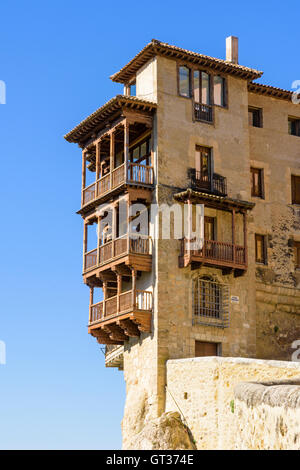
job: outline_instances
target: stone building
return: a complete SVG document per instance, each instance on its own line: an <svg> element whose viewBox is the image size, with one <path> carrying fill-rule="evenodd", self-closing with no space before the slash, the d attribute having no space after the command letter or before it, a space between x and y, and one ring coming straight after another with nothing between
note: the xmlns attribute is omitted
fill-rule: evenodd
<svg viewBox="0 0 300 470"><path fill-rule="evenodd" d="M217 59L154 40L149 43L126 65L110 79L124 85L124 94L113 98L88 117L65 136L67 141L77 143L82 149L82 198L79 212L84 220L83 278L90 290L89 333L106 347L106 365L123 369L127 387L127 395L123 425L123 434L137 432L145 418L160 416L166 408L166 361L197 356L237 357L291 361L300 341L300 99L295 93L256 82L263 72L238 64L238 39L230 36L226 41L226 60ZM191 245L194 239L188 236L175 236L177 209L187 207L189 234L198 220L192 208L197 205L202 208L199 225L201 233L199 245ZM165 204L172 206L170 238L163 236L159 211Z"/></svg>

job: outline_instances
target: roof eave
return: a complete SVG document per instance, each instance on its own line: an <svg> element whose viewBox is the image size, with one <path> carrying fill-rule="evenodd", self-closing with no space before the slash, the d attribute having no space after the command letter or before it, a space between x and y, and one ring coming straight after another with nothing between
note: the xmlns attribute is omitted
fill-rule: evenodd
<svg viewBox="0 0 300 470"><path fill-rule="evenodd" d="M110 77L112 81L120 83L129 83L138 70L148 61L153 57L157 55L161 55L166 56L172 59L178 59L192 61L193 63L204 67L207 66L216 70L217 71L226 73L240 77L252 81L262 76L263 72L219 59L207 56L166 44L156 40L153 40L148 44L127 64L119 71L114 74Z"/></svg>
<svg viewBox="0 0 300 470"><path fill-rule="evenodd" d="M88 136L93 130L101 124L101 117L104 121L106 115L111 117L115 111L121 110L123 106L129 106L141 107L147 111L151 111L156 108L156 103L151 102L146 100L138 99L136 97L120 95L117 95L99 108L71 130L64 137L68 142L73 143L81 143L88 138Z"/></svg>

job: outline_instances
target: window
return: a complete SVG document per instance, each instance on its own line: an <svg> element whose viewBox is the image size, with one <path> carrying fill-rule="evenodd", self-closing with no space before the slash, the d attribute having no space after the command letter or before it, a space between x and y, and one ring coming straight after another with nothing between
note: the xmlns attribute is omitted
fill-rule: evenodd
<svg viewBox="0 0 300 470"><path fill-rule="evenodd" d="M258 197L263 198L264 196L263 172L263 171L264 170L255 168L250 168L251 174L251 196L254 197Z"/></svg>
<svg viewBox="0 0 300 470"><path fill-rule="evenodd" d="M197 182L201 184L202 189L210 189L211 183L211 150L212 149L200 146L196 146L195 159L195 166L196 172L195 176Z"/></svg>
<svg viewBox="0 0 300 470"><path fill-rule="evenodd" d="M132 96L136 96L136 85L135 83L131 85L130 86L130 95Z"/></svg>
<svg viewBox="0 0 300 470"><path fill-rule="evenodd" d="M292 175L291 178L292 200L292 204L300 204L300 176L298 176Z"/></svg>
<svg viewBox="0 0 300 470"><path fill-rule="evenodd" d="M131 148L130 149L129 156L130 162L135 163L137 163L145 165L149 165L150 161L151 150L150 147L150 138L146 138L148 139L143 141L143 142L136 145Z"/></svg>
<svg viewBox="0 0 300 470"><path fill-rule="evenodd" d="M225 107L226 105L226 79L218 75L213 75L201 70L191 70L185 66L179 66L179 92L180 96L189 97L194 97L194 109L195 119L208 122L213 122L213 110L212 106L215 105Z"/></svg>
<svg viewBox="0 0 300 470"><path fill-rule="evenodd" d="M249 125L255 127L259 127L259 128L263 127L262 122L262 110L261 108L257 108L249 107L248 109L248 113Z"/></svg>
<svg viewBox="0 0 300 470"><path fill-rule="evenodd" d="M182 96L187 97L191 97L191 88L190 69L184 66L180 66L179 69L179 94Z"/></svg>
<svg viewBox="0 0 300 470"><path fill-rule="evenodd" d="M300 119L296 118L289 117L288 120L288 131L290 135L299 136L300 136Z"/></svg>
<svg viewBox="0 0 300 470"><path fill-rule="evenodd" d="M226 106L225 93L225 78L219 76L215 76L213 77L214 91L214 104L222 107Z"/></svg>
<svg viewBox="0 0 300 470"><path fill-rule="evenodd" d="M211 80L210 76L206 72L200 71L194 71L194 103L195 119L209 122L213 122L212 121L211 92Z"/></svg>
<svg viewBox="0 0 300 470"><path fill-rule="evenodd" d="M218 343L195 341L195 357L216 356L220 355L219 354L220 344Z"/></svg>
<svg viewBox="0 0 300 470"><path fill-rule="evenodd" d="M266 239L265 235L255 234L255 253L256 263L265 264L267 264L267 254L266 243Z"/></svg>
<svg viewBox="0 0 300 470"><path fill-rule="evenodd" d="M300 269L300 242L294 242L294 251L295 263L295 267L296 269Z"/></svg>
<svg viewBox="0 0 300 470"><path fill-rule="evenodd" d="M193 287L193 318L195 323L225 327L229 325L229 289L227 285L215 281L209 277L199 277L194 280Z"/></svg>

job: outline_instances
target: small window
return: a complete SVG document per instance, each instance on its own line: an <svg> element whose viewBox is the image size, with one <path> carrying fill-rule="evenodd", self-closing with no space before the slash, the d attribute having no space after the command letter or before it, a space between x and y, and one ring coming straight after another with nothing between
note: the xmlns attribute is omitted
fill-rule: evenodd
<svg viewBox="0 0 300 470"><path fill-rule="evenodd" d="M256 263L265 264L267 264L267 256L266 243L266 239L265 235L255 234L255 251Z"/></svg>
<svg viewBox="0 0 300 470"><path fill-rule="evenodd" d="M258 197L263 198L264 196L263 171L264 170L255 168L251 168L251 196L254 197Z"/></svg>
<svg viewBox="0 0 300 470"><path fill-rule="evenodd" d="M220 344L218 343L209 342L195 341L195 357L216 356L220 355L219 354Z"/></svg>
<svg viewBox="0 0 300 470"><path fill-rule="evenodd" d="M300 119L289 117L288 120L288 131L290 135L299 136L300 136Z"/></svg>
<svg viewBox="0 0 300 470"><path fill-rule="evenodd" d="M294 249L295 265L295 269L300 269L300 242L294 242Z"/></svg>
<svg viewBox="0 0 300 470"><path fill-rule="evenodd" d="M184 66L180 66L179 69L179 94L182 96L190 98L191 94L191 86L190 73L190 69Z"/></svg>
<svg viewBox="0 0 300 470"><path fill-rule="evenodd" d="M262 109L260 108L255 108L249 107L248 109L248 113L249 125L255 127L259 127L259 128L263 127L262 122Z"/></svg>
<svg viewBox="0 0 300 470"><path fill-rule="evenodd" d="M214 90L214 104L222 107L226 106L225 95L225 79L222 77L218 76L214 76L213 80Z"/></svg>
<svg viewBox="0 0 300 470"><path fill-rule="evenodd" d="M300 176L298 176L292 175L291 178L292 196L292 204L300 204Z"/></svg>

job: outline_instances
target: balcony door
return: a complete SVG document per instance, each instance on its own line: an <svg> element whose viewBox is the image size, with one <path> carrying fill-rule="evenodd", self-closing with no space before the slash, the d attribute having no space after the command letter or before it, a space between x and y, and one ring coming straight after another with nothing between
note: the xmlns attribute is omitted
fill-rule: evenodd
<svg viewBox="0 0 300 470"><path fill-rule="evenodd" d="M204 221L204 236L205 240L215 240L215 218L213 217L209 217L205 216Z"/></svg>
<svg viewBox="0 0 300 470"><path fill-rule="evenodd" d="M196 176L196 182L200 183L202 188L210 190L211 188L211 149L206 147L196 146L195 162Z"/></svg>
<svg viewBox="0 0 300 470"><path fill-rule="evenodd" d="M216 250L217 248L213 242L214 241L216 240L216 225L215 220L217 220L213 217L209 217L205 216L204 221L204 240L205 256L212 257L210 258L215 258L216 254Z"/></svg>

